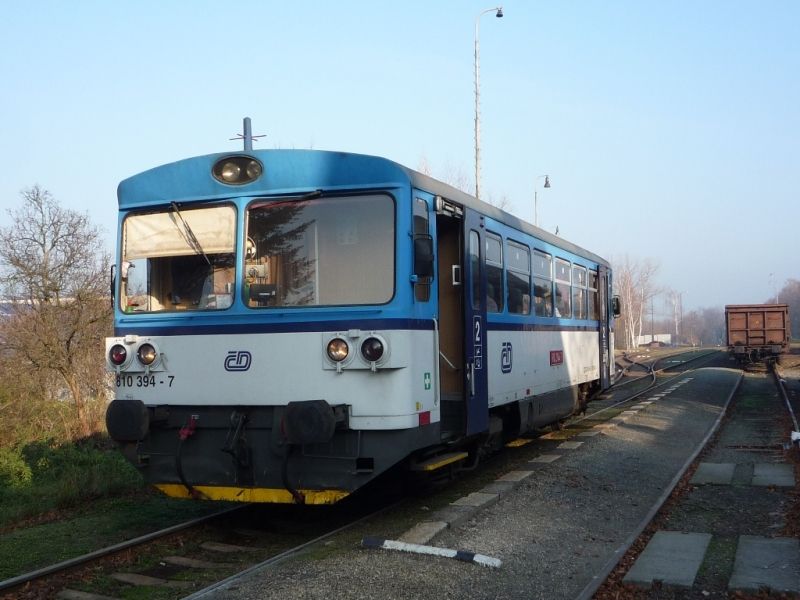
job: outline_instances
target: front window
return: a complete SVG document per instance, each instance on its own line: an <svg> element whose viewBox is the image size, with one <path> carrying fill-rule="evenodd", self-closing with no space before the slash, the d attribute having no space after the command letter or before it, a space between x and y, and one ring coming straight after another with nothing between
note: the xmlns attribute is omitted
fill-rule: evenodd
<svg viewBox="0 0 800 600"><path fill-rule="evenodd" d="M236 211L231 205L194 208L180 208L174 205L170 210L130 215L123 221L120 308L125 312L132 313L189 310L219 310L231 306L234 276Z"/></svg>
<svg viewBox="0 0 800 600"><path fill-rule="evenodd" d="M260 200L250 205L247 211L244 298L249 307L291 307L298 306L382 304L391 301L394 291L394 202L388 194L281 201Z"/></svg>

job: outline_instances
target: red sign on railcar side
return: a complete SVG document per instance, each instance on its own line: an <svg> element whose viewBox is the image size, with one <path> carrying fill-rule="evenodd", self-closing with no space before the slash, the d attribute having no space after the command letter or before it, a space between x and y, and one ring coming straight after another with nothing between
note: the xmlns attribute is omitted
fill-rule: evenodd
<svg viewBox="0 0 800 600"><path fill-rule="evenodd" d="M551 366L563 364L564 354L562 350L555 350L550 352L550 364Z"/></svg>

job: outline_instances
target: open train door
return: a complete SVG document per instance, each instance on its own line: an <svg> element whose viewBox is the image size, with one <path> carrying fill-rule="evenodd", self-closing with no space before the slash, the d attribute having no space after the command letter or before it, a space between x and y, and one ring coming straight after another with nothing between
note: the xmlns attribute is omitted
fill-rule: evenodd
<svg viewBox="0 0 800 600"><path fill-rule="evenodd" d="M475 211L465 207L464 212L463 228L464 310L464 358L465 362L464 377L464 392L467 410L466 419L466 434L471 435L488 430L489 415L488 404L488 383L486 355L487 343L485 260L484 253L485 246L483 217Z"/></svg>
<svg viewBox="0 0 800 600"><path fill-rule="evenodd" d="M601 389L607 389L611 383L611 371L613 352L613 348L610 347L610 315L609 304L610 292L609 269L603 265L599 265L599 271L598 294L600 327L599 331L600 375L600 381Z"/></svg>

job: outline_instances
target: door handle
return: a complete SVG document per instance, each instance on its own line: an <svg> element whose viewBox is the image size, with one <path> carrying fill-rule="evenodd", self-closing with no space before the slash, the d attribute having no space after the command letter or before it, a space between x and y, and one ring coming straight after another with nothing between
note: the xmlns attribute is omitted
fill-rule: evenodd
<svg viewBox="0 0 800 600"><path fill-rule="evenodd" d="M474 361L468 362L468 376L470 396L475 396L475 366Z"/></svg>

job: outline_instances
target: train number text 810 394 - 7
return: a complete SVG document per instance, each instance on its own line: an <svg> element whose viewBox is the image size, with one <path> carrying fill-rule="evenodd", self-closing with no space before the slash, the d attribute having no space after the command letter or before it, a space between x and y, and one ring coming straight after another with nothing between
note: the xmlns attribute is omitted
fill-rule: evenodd
<svg viewBox="0 0 800 600"><path fill-rule="evenodd" d="M131 388L135 387L139 388L154 387L167 384L167 387L172 387L175 377L171 375L157 379L155 375L131 375L121 374L116 376L116 387L121 388Z"/></svg>

